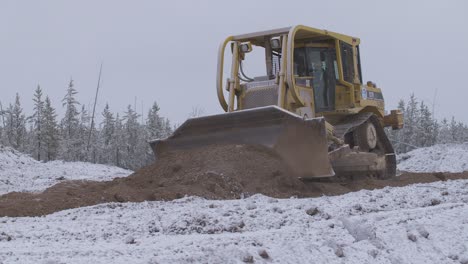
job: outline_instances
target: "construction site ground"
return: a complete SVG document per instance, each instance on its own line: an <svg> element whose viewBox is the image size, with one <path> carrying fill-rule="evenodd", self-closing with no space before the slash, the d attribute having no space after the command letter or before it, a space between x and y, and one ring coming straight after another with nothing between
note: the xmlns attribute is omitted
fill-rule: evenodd
<svg viewBox="0 0 468 264"><path fill-rule="evenodd" d="M372 190L388 186L393 187L419 183L460 179L468 179L468 172L454 173L431 172L421 173L404 172L394 179L386 180L373 179L364 177L356 180L330 181L304 181L292 176L289 170L274 153L266 148L240 145L229 145L227 146L209 146L202 148L168 153L160 158L153 164L137 171L127 177L118 178L108 181L92 181L84 180L64 181L51 187L40 193L20 192L11 192L0 196L0 217L39 216L50 214L61 210L112 202L136 202L170 200L181 198L185 196L197 196L209 199L236 199L248 197L255 194L261 194L276 198L333 196L364 189Z"/></svg>

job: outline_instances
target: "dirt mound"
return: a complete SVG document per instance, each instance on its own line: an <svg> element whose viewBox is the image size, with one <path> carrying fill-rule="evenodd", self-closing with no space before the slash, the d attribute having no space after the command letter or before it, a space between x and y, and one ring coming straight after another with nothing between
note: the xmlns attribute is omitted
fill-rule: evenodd
<svg viewBox="0 0 468 264"><path fill-rule="evenodd" d="M373 189L388 186L402 186L413 183L463 178L468 179L468 173L460 174L425 173L421 174L409 173L402 175L396 180L376 180L368 179L346 182L304 182L291 175L289 170L274 153L265 148L240 145L231 145L227 146L212 146L191 150L169 153L161 158L154 164L144 168L125 178L118 178L108 182L74 181L63 182L54 186L39 194L25 193L10 193L0 197L0 216L36 216L43 215L66 209L92 205L100 203L113 202L136 202L158 200L169 200L183 197L185 195L193 195L213 199L236 199L256 193L261 193L269 196L281 198L294 196L303 197L314 197L322 195L337 195L362 189Z"/></svg>

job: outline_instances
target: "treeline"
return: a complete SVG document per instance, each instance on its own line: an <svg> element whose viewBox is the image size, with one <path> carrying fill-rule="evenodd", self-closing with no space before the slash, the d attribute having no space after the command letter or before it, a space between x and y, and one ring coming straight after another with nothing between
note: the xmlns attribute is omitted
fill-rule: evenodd
<svg viewBox="0 0 468 264"><path fill-rule="evenodd" d="M152 162L155 158L147 141L169 136L173 130L169 120L159 115L159 107L155 101L147 115L143 117L129 104L123 115L111 112L108 103L100 113L100 118L92 118L87 108L76 100L77 91L71 79L67 88L61 105L66 111L60 120L54 107L48 96L44 96L40 85L36 88L33 98L34 107L32 115L26 115L23 111L18 93L13 104L4 105L0 104L0 145L9 146L28 154L40 161L63 160L68 161L84 161L96 163L113 165L134 170L142 167ZM397 153L404 153L416 148L432 146L436 144L468 142L468 127L461 122L456 121L453 116L450 120L444 119L440 121L435 119L427 104L411 95L408 101L400 100L398 107L404 114L404 129L386 131ZM195 117L201 115L203 109L195 107L189 117Z"/></svg>
<svg viewBox="0 0 468 264"><path fill-rule="evenodd" d="M398 107L404 114L404 128L400 130L388 130L388 135L394 146L396 153L404 153L416 148L432 146L436 144L455 143L462 143L468 141L468 127L463 123L458 121L457 122L453 116L450 121L445 118L441 121L435 119L427 104L417 99L413 93L408 101L400 100Z"/></svg>
<svg viewBox="0 0 468 264"><path fill-rule="evenodd" d="M92 113L76 100L77 91L74 87L72 79L67 88L62 102L65 112L63 118L59 119L56 110L48 96L44 96L39 85L35 91L33 98L34 107L31 115L24 114L18 93L14 103L7 106L0 105L0 145L10 146L22 152L27 153L36 159L42 161L60 160L71 161L84 161L96 163L115 165L121 167L135 170L148 164L154 160L154 156L147 142L152 139L163 138L173 133L169 119L159 116L159 108L156 101L145 117L140 116L130 104L122 115L111 112L108 103L100 113L101 117L92 119Z"/></svg>

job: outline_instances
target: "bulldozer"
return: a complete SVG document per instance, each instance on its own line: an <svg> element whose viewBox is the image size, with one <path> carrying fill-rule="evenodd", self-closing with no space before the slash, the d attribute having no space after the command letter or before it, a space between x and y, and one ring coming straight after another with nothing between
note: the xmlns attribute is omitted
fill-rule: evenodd
<svg viewBox="0 0 468 264"><path fill-rule="evenodd" d="M216 86L218 100L225 113L188 119L166 139L153 140L150 144L157 158L166 152L210 145L232 144L259 145L269 148L285 162L295 176L302 179L319 179L333 177L354 177L367 176L382 179L393 178L396 174L396 160L393 147L383 128L399 129L403 127L403 114L398 110L385 111L382 90L372 81L363 82L359 47L361 39L342 34L300 25L289 27L227 37L221 44L218 51ZM231 74L224 80L225 67Z"/></svg>

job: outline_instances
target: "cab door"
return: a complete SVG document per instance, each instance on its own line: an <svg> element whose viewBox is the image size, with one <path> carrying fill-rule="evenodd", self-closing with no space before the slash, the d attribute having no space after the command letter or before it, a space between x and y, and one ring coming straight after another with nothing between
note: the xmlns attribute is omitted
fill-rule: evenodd
<svg viewBox="0 0 468 264"><path fill-rule="evenodd" d="M331 111L335 110L335 92L336 76L335 72L336 56L334 49L326 48L318 48L310 47L306 48L307 68L312 78L312 86L314 91L315 111L320 112Z"/></svg>

